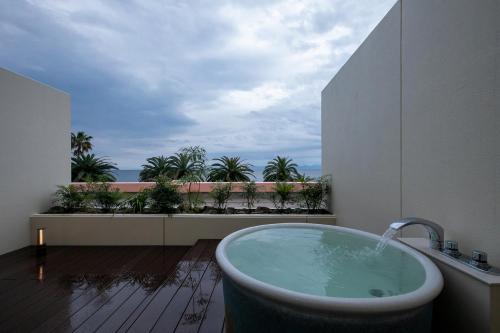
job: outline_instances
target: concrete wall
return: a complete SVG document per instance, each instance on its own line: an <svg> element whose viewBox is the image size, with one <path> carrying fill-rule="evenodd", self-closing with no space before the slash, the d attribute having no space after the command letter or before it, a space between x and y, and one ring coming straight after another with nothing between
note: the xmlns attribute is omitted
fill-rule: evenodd
<svg viewBox="0 0 500 333"><path fill-rule="evenodd" d="M285 214L281 215L269 214L236 214L232 215L204 214L176 214L172 215L134 214L34 214L31 218L31 241L35 245L37 228L46 228L46 239L48 245L105 245L109 246L118 245L194 245L198 239L221 239L233 232L244 228L261 225L279 223L310 223L335 225L336 218L332 215L301 215Z"/></svg>
<svg viewBox="0 0 500 333"><path fill-rule="evenodd" d="M42 211L48 207L57 184L70 183L70 97L65 93L0 68L0 232L0 254L30 245L30 231L29 218L31 214Z"/></svg>
<svg viewBox="0 0 500 333"><path fill-rule="evenodd" d="M403 165L403 214L423 216L440 222L444 227L448 238L458 240L463 251L467 253L474 248L485 249L490 255L490 260L500 266L500 209L500 82L499 77L500 61L500 1L482 1L452 0L436 2L437 1L403 1L403 4Z"/></svg>
<svg viewBox="0 0 500 333"><path fill-rule="evenodd" d="M333 202L339 225L349 226L380 233L386 229L391 220L399 216L418 216L436 221L445 227L446 238L457 240L463 252L467 253L475 247L489 252L491 263L500 266L500 248L497 243L500 236L500 55L500 0L475 1L463 0L401 0L390 12L322 92L323 173L333 175Z"/></svg>
<svg viewBox="0 0 500 333"><path fill-rule="evenodd" d="M428 256L439 268L445 279L444 289L434 303L434 322L433 332L472 332L476 333L487 332L500 332L500 298L500 276L490 275L465 265L444 255L438 251L429 248L427 239L420 238L404 238L400 240Z"/></svg>
<svg viewBox="0 0 500 333"><path fill-rule="evenodd" d="M338 225L347 226L381 234L387 227L390 221L400 216L400 159L400 55L400 4L398 3L391 10L370 36L360 47L322 92L322 162L323 174L332 174L333 195L333 208L338 219Z"/></svg>

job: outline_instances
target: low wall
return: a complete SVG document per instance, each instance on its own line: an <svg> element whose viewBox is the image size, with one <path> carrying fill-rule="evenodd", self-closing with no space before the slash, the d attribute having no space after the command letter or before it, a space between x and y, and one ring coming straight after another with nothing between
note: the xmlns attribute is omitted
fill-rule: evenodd
<svg viewBox="0 0 500 333"><path fill-rule="evenodd" d="M178 214L174 215L108 214L35 214L30 217L32 245L36 243L36 229L42 227L46 229L46 239L48 245L167 245L192 245L199 239L221 239L233 232L245 228L260 225L279 223L312 223L334 225L336 221L335 215L300 215L250 214L226 215L204 214Z"/></svg>
<svg viewBox="0 0 500 333"><path fill-rule="evenodd" d="M437 265L443 276L445 283L444 289L434 302L433 318L434 322L433 332L463 332L486 333L500 332L500 291L500 276L487 274L462 264L429 247L429 240L425 238L400 238L401 241L426 255Z"/></svg>

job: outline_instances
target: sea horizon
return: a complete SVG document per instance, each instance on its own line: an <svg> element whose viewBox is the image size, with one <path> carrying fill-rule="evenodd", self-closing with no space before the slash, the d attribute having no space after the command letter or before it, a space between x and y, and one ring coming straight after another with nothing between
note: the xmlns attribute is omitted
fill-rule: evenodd
<svg viewBox="0 0 500 333"><path fill-rule="evenodd" d="M139 178L140 169L118 169L113 172L116 178L116 182L137 182ZM300 166L297 168L300 174L304 174L309 177L316 178L320 177L322 174L321 170L321 166ZM262 171L266 167L262 166L254 166L253 168L255 177L254 181L263 181Z"/></svg>

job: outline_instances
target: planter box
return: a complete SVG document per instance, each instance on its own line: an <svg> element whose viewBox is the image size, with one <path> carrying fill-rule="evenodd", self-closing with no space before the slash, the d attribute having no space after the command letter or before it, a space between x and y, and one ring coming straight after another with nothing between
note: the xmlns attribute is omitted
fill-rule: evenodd
<svg viewBox="0 0 500 333"><path fill-rule="evenodd" d="M177 214L173 215L109 214L35 214L30 217L32 245L36 240L36 229L42 227L46 229L46 239L48 245L162 245L192 245L199 239L221 239L234 231L253 226L277 223L313 223L334 225L336 221L335 215L299 215L251 214L226 215L206 214Z"/></svg>

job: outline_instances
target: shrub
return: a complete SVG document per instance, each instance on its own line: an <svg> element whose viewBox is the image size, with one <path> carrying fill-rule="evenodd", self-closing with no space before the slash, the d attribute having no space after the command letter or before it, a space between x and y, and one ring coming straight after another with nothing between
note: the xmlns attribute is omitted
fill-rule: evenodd
<svg viewBox="0 0 500 333"><path fill-rule="evenodd" d="M148 206L150 199L150 195L149 191L145 190L142 191L137 193L133 195L126 200L126 204L129 206L132 211L132 213L139 213L139 214L143 213L147 206Z"/></svg>
<svg viewBox="0 0 500 333"><path fill-rule="evenodd" d="M173 212L176 206L182 203L182 199L180 194L177 188L168 178L164 177L159 177L155 180L156 184L154 188L150 190L151 206L154 211L161 213L169 213Z"/></svg>
<svg viewBox="0 0 500 333"><path fill-rule="evenodd" d="M67 186L58 186L58 189L55 193L55 198L54 202L62 207L64 211L69 213L82 210L86 208L87 204L87 197L86 193L82 191L80 187L73 185L69 185Z"/></svg>
<svg viewBox="0 0 500 333"><path fill-rule="evenodd" d="M250 182L248 182L243 185L243 197L245 200L245 204L247 208L250 211L254 206L256 201L257 190L257 186L254 180Z"/></svg>
<svg viewBox="0 0 500 333"><path fill-rule="evenodd" d="M293 184L289 184L285 182L276 182L275 185L275 193L272 194L271 198L275 207L282 212L285 208L287 203L289 203L293 202L292 197L294 186Z"/></svg>
<svg viewBox="0 0 500 333"><path fill-rule="evenodd" d="M123 194L117 189L111 190L111 184L106 182L100 182L96 183L92 182L87 182L87 188L90 196L94 202L96 207L100 208L103 213L115 212L120 205L123 198Z"/></svg>
<svg viewBox="0 0 500 333"><path fill-rule="evenodd" d="M302 181L302 188L300 192L300 196L302 201L304 205L307 209L309 213L318 213L320 209L326 205L327 197L329 190L329 179L325 176L319 178L317 182L311 182L307 180Z"/></svg>
<svg viewBox="0 0 500 333"><path fill-rule="evenodd" d="M314 181L315 179L309 176L308 176L304 173L302 174L298 174L298 175L295 180L297 182L307 182Z"/></svg>
<svg viewBox="0 0 500 333"><path fill-rule="evenodd" d="M221 213L225 211L227 207L227 203L231 195L231 190L232 188L231 183L217 183L213 189L210 193L211 196L214 200L214 205L218 212Z"/></svg>
<svg viewBox="0 0 500 333"><path fill-rule="evenodd" d="M187 203L186 201L183 207L184 211L193 212L198 212L200 207L204 202L200 196L200 179L199 175L191 174L192 175L187 175L180 179L183 185L187 184L187 190L186 195Z"/></svg>

